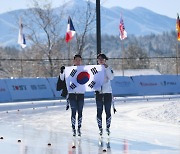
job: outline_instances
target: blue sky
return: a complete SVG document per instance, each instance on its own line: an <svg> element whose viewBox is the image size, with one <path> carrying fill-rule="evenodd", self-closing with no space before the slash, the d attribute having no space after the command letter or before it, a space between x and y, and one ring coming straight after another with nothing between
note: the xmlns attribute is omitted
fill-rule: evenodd
<svg viewBox="0 0 180 154"><path fill-rule="evenodd" d="M180 13L180 0L101 0L101 5L108 7L119 6L123 8L132 9L136 7L144 7L153 11L160 14L168 16L174 18L176 18L177 14L177 12ZM4 13L5 12L14 10L18 9L27 8L31 0L9 0L11 1L5 0L0 0L0 13ZM53 2L54 6L59 6L65 1L69 1L67 0L50 0ZM96 2L96 0L91 0L92 2ZM79 0L80 1L82 0Z"/></svg>

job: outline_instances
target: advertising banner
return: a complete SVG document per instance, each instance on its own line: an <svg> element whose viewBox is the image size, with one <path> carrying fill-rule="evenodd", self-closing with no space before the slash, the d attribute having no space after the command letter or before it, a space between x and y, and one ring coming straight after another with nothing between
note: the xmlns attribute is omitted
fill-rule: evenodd
<svg viewBox="0 0 180 154"><path fill-rule="evenodd" d="M12 100L23 100L40 99L53 99L54 97L53 93L46 78L24 78L20 79L21 78L17 79L7 79L5 80L9 90L12 97Z"/></svg>
<svg viewBox="0 0 180 154"><path fill-rule="evenodd" d="M56 85L57 83L58 77L52 77L50 78L51 77L47 78L48 81L50 85L50 89L51 88L53 93L56 98L60 98L61 96L61 91L57 91L56 89Z"/></svg>
<svg viewBox="0 0 180 154"><path fill-rule="evenodd" d="M5 82L5 80L1 79L0 80L0 102L7 102L12 101L11 96L9 92L8 88Z"/></svg>
<svg viewBox="0 0 180 154"><path fill-rule="evenodd" d="M170 75L149 75L147 76L136 76L132 77L133 80L137 88L138 94L141 95L157 95L172 94L176 94L180 93L180 85L179 78L178 76Z"/></svg>
<svg viewBox="0 0 180 154"><path fill-rule="evenodd" d="M119 96L124 95L122 96L129 95L137 95L137 93L138 93L135 85L133 81L130 77L116 76L111 82L113 93L114 96Z"/></svg>

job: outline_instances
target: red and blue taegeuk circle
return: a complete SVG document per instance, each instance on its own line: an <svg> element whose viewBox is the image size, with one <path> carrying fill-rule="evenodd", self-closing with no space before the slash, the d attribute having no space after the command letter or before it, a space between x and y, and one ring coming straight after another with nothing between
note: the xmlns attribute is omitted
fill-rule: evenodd
<svg viewBox="0 0 180 154"><path fill-rule="evenodd" d="M88 82L90 78L90 74L87 72L82 72L78 74L77 77L77 82L82 85L87 83Z"/></svg>

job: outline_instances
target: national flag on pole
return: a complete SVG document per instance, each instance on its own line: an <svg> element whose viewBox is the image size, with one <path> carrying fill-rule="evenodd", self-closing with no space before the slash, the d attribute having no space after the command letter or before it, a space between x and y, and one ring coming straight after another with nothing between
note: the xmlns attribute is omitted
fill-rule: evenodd
<svg viewBox="0 0 180 154"><path fill-rule="evenodd" d="M74 36L76 32L75 33L75 29L72 22L71 18L69 16L68 21L67 30L66 34L66 38L65 39L67 43L72 40L72 39Z"/></svg>
<svg viewBox="0 0 180 154"><path fill-rule="evenodd" d="M20 18L19 24L19 28L18 41L18 45L19 43L21 47L24 48L26 47L26 43L25 36L23 33L23 26L22 21Z"/></svg>
<svg viewBox="0 0 180 154"><path fill-rule="evenodd" d="M179 14L177 14L176 28L177 32L177 40L180 41L180 23Z"/></svg>
<svg viewBox="0 0 180 154"><path fill-rule="evenodd" d="M122 18L121 16L119 28L120 32L120 39L122 40L126 38L127 38L127 31L126 33L124 23Z"/></svg>
<svg viewBox="0 0 180 154"><path fill-rule="evenodd" d="M66 83L67 89L69 93L83 93L87 91L92 91L101 90L101 87L104 81L104 75L105 69L103 65L86 65L82 66L73 66L65 67L65 73Z"/></svg>

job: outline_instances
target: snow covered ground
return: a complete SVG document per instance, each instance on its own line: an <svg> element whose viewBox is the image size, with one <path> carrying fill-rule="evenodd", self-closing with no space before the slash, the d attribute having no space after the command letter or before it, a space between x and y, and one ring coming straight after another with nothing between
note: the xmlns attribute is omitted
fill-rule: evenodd
<svg viewBox="0 0 180 154"><path fill-rule="evenodd" d="M4 103L0 104L0 137L4 139L0 139L0 153L5 154L82 154L99 154L103 153L116 154L180 154L180 96L168 97L161 96L157 97L138 97L116 98L115 101L116 108L118 112L115 114L112 113L112 119L110 143L111 148L104 152L102 147L98 146L98 130L96 120L96 108L94 103L94 99L87 99L85 105L83 113L82 136L80 139L79 137L73 138L72 136L70 120L70 110L66 111L65 108L65 102L57 100L20 102L15 103ZM72 143L76 144L76 148L72 149ZM104 143L106 139L106 136L104 136ZM21 139L21 143L17 141Z"/></svg>

